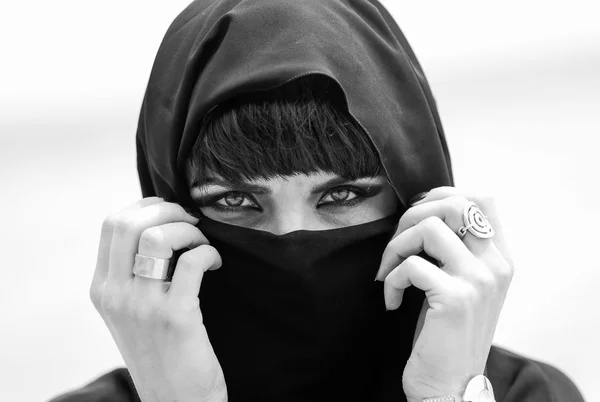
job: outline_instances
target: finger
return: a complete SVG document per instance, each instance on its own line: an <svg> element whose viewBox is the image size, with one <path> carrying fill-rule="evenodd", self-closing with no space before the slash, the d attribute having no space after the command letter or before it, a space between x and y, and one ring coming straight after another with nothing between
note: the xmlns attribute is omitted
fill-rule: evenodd
<svg viewBox="0 0 600 402"><path fill-rule="evenodd" d="M146 206L158 203L163 201L163 199L158 197L146 197L135 202L126 207L122 210L114 214L109 215L104 221L102 225L98 251L96 267L92 281L92 286L98 285L104 282L108 274L109 266L110 246L111 246L115 223L119 214L129 212L133 210L142 208Z"/></svg>
<svg viewBox="0 0 600 402"><path fill-rule="evenodd" d="M443 294L445 290L450 286L451 276L433 264L420 257L414 255L407 258L387 275L384 282L384 297L387 310L395 310L401 305L405 289L412 285L426 292L427 299L435 298L435 294Z"/></svg>
<svg viewBox="0 0 600 402"><path fill-rule="evenodd" d="M383 253L381 262L376 279L382 280L397 266L410 256L415 255L424 250L427 254L440 262L443 267L450 267L454 270L460 270L465 261L469 261L475 258L458 236L438 217L428 217L412 227L399 234L388 243Z"/></svg>
<svg viewBox="0 0 600 402"><path fill-rule="evenodd" d="M465 209L470 202L467 198L461 195L456 195L419 204L407 210L400 219L396 233L396 235L417 224L428 217L435 216L441 219L450 229L456 233L464 224L463 215ZM479 257L486 253L494 253L499 252L491 239L480 239L468 233L462 239L466 246L474 255Z"/></svg>
<svg viewBox="0 0 600 402"><path fill-rule="evenodd" d="M180 205L166 202L162 202L146 206L146 207L128 212L119 215L114 223L113 239L110 249L108 280L121 281L132 279L133 275L132 269L135 255L138 249L141 233L145 230L151 227L174 222L185 222L195 226L198 222L198 219L188 214Z"/></svg>
<svg viewBox="0 0 600 402"><path fill-rule="evenodd" d="M498 211L497 205L493 197L480 194L470 191L466 191L450 186L443 186L435 188L428 192L424 198L413 204L415 206L449 197L458 195L466 197L467 199L476 203L486 216L492 227L494 228L495 234L491 239L507 261L512 265L512 260L506 240L505 235Z"/></svg>
<svg viewBox="0 0 600 402"><path fill-rule="evenodd" d="M203 243L202 245L182 254L177 263L168 295L169 301L176 306L185 309L193 309L198 308L199 304L198 297L202 280L205 272L208 270L214 270L222 267L222 260L220 255L214 247Z"/></svg>
<svg viewBox="0 0 600 402"><path fill-rule="evenodd" d="M140 237L137 253L150 257L168 259L173 256L173 251L188 248L194 248L203 244L210 244L207 239L198 228L186 222L174 222L148 228L143 231ZM140 276L135 276L133 283L134 288L136 292L159 292L165 290L164 281Z"/></svg>

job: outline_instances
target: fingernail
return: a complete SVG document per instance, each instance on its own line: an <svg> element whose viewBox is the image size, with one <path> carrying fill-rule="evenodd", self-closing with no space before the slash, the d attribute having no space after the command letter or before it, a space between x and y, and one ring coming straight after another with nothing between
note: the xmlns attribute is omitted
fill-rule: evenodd
<svg viewBox="0 0 600 402"><path fill-rule="evenodd" d="M421 201L427 196L428 192L421 192L419 193L418 193L411 198L410 197L409 204L410 206L414 206L415 205Z"/></svg>

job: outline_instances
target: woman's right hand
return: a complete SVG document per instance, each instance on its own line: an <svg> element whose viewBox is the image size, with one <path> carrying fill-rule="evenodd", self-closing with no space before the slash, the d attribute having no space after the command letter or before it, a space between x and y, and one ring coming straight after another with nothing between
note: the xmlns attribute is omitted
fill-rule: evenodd
<svg viewBox="0 0 600 402"><path fill-rule="evenodd" d="M142 199L119 212L106 218L102 227L97 263L90 290L90 298L106 324L127 366L142 402L167 401L200 401L219 402L227 400L227 391L222 370L209 341L203 321L198 298L204 271L218 269L222 264L221 257L195 225L199 220L190 215L180 206L156 197ZM135 253L158 258L171 258L173 251L185 248L193 248L180 256L171 282L137 276L132 273Z"/></svg>

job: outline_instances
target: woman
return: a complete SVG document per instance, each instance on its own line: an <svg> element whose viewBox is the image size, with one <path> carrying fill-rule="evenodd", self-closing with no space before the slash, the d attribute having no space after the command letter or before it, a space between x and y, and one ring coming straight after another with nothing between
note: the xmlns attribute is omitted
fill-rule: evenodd
<svg viewBox="0 0 600 402"><path fill-rule="evenodd" d="M494 205L488 198L455 190L447 147L437 108L419 64L394 20L377 1L206 0L193 2L171 25L158 51L142 107L137 134L138 170L144 198L105 220L90 296L110 331L127 365L53 401L411 401L501 401L583 401L574 384L555 368L491 346L496 323L514 270Z"/></svg>

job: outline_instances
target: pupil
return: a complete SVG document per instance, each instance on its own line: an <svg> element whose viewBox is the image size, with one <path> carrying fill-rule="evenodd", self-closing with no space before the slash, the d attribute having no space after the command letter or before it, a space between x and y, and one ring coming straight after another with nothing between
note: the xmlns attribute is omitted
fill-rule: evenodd
<svg viewBox="0 0 600 402"><path fill-rule="evenodd" d="M333 199L337 201L340 201L346 199L348 196L348 190L346 189L341 189L335 191L331 194ZM342 193L345 195L340 197L339 194Z"/></svg>
<svg viewBox="0 0 600 402"><path fill-rule="evenodd" d="M240 206L242 202L244 197L238 194L236 195L227 195L229 196L225 197L225 201L228 206ZM240 202L235 202L233 203L229 202L232 198L235 199L239 199Z"/></svg>

